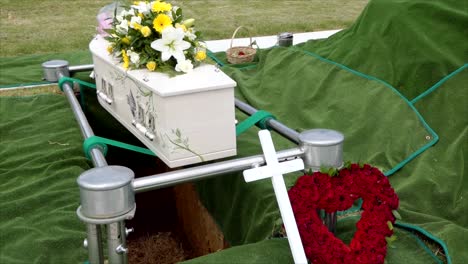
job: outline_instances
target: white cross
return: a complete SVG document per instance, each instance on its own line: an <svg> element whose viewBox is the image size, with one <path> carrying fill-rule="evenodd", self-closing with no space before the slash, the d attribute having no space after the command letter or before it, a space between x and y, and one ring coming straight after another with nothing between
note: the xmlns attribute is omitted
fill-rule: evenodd
<svg viewBox="0 0 468 264"><path fill-rule="evenodd" d="M262 179L271 178L283 222L287 233L287 237L294 260L295 264L307 264L307 261L291 205L289 199L286 186L282 174L303 170L304 166L302 159L296 159L279 163L277 157L270 133L268 130L262 130L258 132L266 163L268 165L243 171L244 178L246 182L256 181Z"/></svg>

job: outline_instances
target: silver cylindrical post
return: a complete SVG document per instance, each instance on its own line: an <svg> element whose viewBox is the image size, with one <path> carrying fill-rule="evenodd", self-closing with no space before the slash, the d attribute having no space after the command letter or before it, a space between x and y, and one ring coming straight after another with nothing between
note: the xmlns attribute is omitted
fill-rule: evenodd
<svg viewBox="0 0 468 264"><path fill-rule="evenodd" d="M104 260L103 254L102 241L101 227L99 225L91 224L87 224L87 244L89 263L92 264L102 264Z"/></svg>
<svg viewBox="0 0 468 264"><path fill-rule="evenodd" d="M332 212L334 213L325 213L325 217L324 221L325 225L329 230L331 232L334 234L336 233L336 229L337 217L336 212Z"/></svg>
<svg viewBox="0 0 468 264"><path fill-rule="evenodd" d="M118 221L120 222L112 223L107 225L107 236L108 254L109 264L122 264L127 263L127 250L126 246L124 246L122 241L126 239L122 237L121 232L122 226L124 226L124 221Z"/></svg>
<svg viewBox="0 0 468 264"><path fill-rule="evenodd" d="M42 65L43 71L44 74L43 79L50 82L56 82L63 76L69 77L69 73L68 62L64 60L51 60L46 62L45 61Z"/></svg>
<svg viewBox="0 0 468 264"><path fill-rule="evenodd" d="M70 66L69 65L68 61L62 60L50 60L42 64L43 72L43 79L50 82L57 82L60 78L59 74L68 77L72 74L78 72L87 71L91 71L95 68L93 64L80 65Z"/></svg>
<svg viewBox="0 0 468 264"><path fill-rule="evenodd" d="M306 170L318 171L322 167L328 167L339 168L343 166L343 151L344 135L337 131L326 129L312 129L301 133L299 137L301 149L304 151L304 162ZM325 214L325 218L324 220L325 224L331 232L335 233L336 229L336 212Z"/></svg>
<svg viewBox="0 0 468 264"><path fill-rule="evenodd" d="M132 185L134 174L131 170L125 167L117 166L107 166L90 169L81 174L77 180L80 190L80 199L81 205L77 212L83 221L90 223L97 222L106 222L107 231L108 257L111 264L127 264L127 258L126 239L124 221L120 220L112 220L119 218L128 214L135 210L135 197ZM88 232L88 249L93 256L96 254L95 245L103 245L100 243L94 243L92 249L89 241L95 239L94 233ZM94 262L98 264L103 262Z"/></svg>
<svg viewBox="0 0 468 264"><path fill-rule="evenodd" d="M344 138L343 134L337 131L326 129L313 129L302 132L299 137L300 142L300 146L304 151L304 162L308 168L317 171L322 167L327 167L340 168L343 164L343 146Z"/></svg>
<svg viewBox="0 0 468 264"><path fill-rule="evenodd" d="M125 223L123 220L120 225L120 231L121 245L121 249L117 251L118 253L125 254L125 255L123 258L123 264L128 264L128 249L126 241L126 239L128 235L128 230L125 225Z"/></svg>
<svg viewBox="0 0 468 264"><path fill-rule="evenodd" d="M125 214L134 209L135 205L134 192L132 186L132 181L134 178L134 172L127 168L120 166L107 166L105 167L93 168L81 174L77 180L80 190L81 213L86 217L96 219L103 219L117 217Z"/></svg>
<svg viewBox="0 0 468 264"><path fill-rule="evenodd" d="M293 34L288 32L285 32L278 34L278 46L287 47L292 46L293 44Z"/></svg>

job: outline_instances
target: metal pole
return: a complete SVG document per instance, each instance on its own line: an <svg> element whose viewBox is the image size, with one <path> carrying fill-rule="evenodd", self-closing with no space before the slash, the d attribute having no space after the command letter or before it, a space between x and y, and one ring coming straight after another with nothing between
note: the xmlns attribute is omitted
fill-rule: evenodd
<svg viewBox="0 0 468 264"><path fill-rule="evenodd" d="M251 168L257 165L261 165L265 163L265 159L263 155L257 155L253 156L231 160L185 169L138 178L133 181L133 188L136 193L143 192L175 185L186 182L189 182L204 179L226 173L240 171ZM276 152L279 160L280 161L297 158L302 156L304 152L299 148L295 148Z"/></svg>
<svg viewBox="0 0 468 264"><path fill-rule="evenodd" d="M94 65L92 64L87 64L85 65L81 65L69 66L68 68L69 72L73 73L74 72L91 71L94 69Z"/></svg>
<svg viewBox="0 0 468 264"><path fill-rule="evenodd" d="M128 264L128 258L127 253L128 255L128 249L126 241L127 235L131 230L127 231L124 220L120 224L120 231L121 243L121 247L120 252L123 252L121 253L127 255L123 257L123 261L122 264Z"/></svg>
<svg viewBox="0 0 468 264"><path fill-rule="evenodd" d="M344 136L339 132L327 129L313 129L301 133L299 137L300 142L300 146L304 151L304 162L306 170L311 169L314 171L320 170L320 166L339 168L343 165L343 146ZM324 220L325 224L332 233L336 233L336 212L331 213L326 213Z"/></svg>
<svg viewBox="0 0 468 264"><path fill-rule="evenodd" d="M85 139L94 136L94 133L86 118L86 117L77 99L76 98L72 88L69 83L65 82L62 87L65 94L69 102L74 115L79 125L81 133ZM95 167L100 167L107 166L107 163L103 154L101 150L97 147L91 149L90 153L93 163ZM59 74L59 79L64 75Z"/></svg>
<svg viewBox="0 0 468 264"><path fill-rule="evenodd" d="M99 263L99 264L103 263L104 257L103 258L102 241L101 226L93 224L87 224L87 238L85 246L88 250L88 254L89 262L93 264L95 263Z"/></svg>
<svg viewBox="0 0 468 264"><path fill-rule="evenodd" d="M100 264L104 263L102 240L101 226L87 223L87 238L88 248L89 262L92 264ZM69 102L74 115L79 125L82 134L85 139L95 135L94 134L78 101L75 96L72 88L69 83L64 83L62 88L65 95ZM102 167L107 166L107 163L101 149L97 148L92 148L90 153L93 163L95 167ZM58 72L58 79L64 76L62 73Z"/></svg>
<svg viewBox="0 0 468 264"><path fill-rule="evenodd" d="M266 123L269 127L283 136L297 144L299 143L299 135L300 133L290 128L278 121L273 119L269 119ZM244 102L240 101L239 99L235 98L235 106L240 110L245 113L249 115L253 115L254 113L258 111L257 109Z"/></svg>
<svg viewBox="0 0 468 264"><path fill-rule="evenodd" d="M124 224L122 220L118 222L112 223L107 225L107 235L108 255L108 259L110 264L124 264L124 256L126 259L127 249L122 244L121 229Z"/></svg>

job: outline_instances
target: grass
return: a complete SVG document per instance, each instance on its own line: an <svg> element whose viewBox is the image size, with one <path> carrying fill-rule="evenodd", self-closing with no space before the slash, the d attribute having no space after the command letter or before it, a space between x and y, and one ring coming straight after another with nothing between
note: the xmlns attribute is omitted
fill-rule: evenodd
<svg viewBox="0 0 468 264"><path fill-rule="evenodd" d="M23 87L24 88L10 89L0 89L0 96L29 96L39 94L63 94L60 90L57 85L47 85L45 86L38 86L29 88Z"/></svg>
<svg viewBox="0 0 468 264"><path fill-rule="evenodd" d="M27 54L56 53L65 51L80 50L86 49L89 41L95 32L96 14L101 7L109 3L109 0L81 0L77 1L43 0L39 1L31 0L0 0L0 25L2 25L0 33L0 57L18 56Z"/></svg>
<svg viewBox="0 0 468 264"><path fill-rule="evenodd" d="M260 36L265 35L275 35L281 32L304 32L348 27L358 16L369 0L298 0L287 0L283 1L275 0L171 0L172 4L182 7L186 18L192 17L196 19L197 29L203 32L205 40L230 38L236 27L240 25L250 27L252 35ZM101 7L109 4L112 0L76 0L72 1L54 0L0 0L0 57L20 56L30 54L55 53L79 50L87 50L89 41L95 33L96 21L96 16Z"/></svg>

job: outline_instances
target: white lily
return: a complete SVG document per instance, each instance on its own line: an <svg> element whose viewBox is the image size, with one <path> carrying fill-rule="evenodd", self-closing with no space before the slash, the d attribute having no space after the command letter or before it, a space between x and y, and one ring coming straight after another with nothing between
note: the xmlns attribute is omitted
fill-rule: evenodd
<svg viewBox="0 0 468 264"><path fill-rule="evenodd" d="M134 15L134 11L131 9L127 10L122 10L118 16L122 17L123 18L129 15Z"/></svg>
<svg viewBox="0 0 468 264"><path fill-rule="evenodd" d="M144 1L141 1L137 4L139 5L132 5L131 7L134 9L138 10L138 12L146 15L147 14L151 11L151 4Z"/></svg>
<svg viewBox="0 0 468 264"><path fill-rule="evenodd" d="M135 28L135 24L139 24L140 26L141 22L141 19L142 21L141 17L137 16L133 16L132 18L131 16L130 26L131 28Z"/></svg>
<svg viewBox="0 0 468 264"><path fill-rule="evenodd" d="M193 65L191 61L189 60L185 60L185 59L183 60L178 60L178 62L176 66L175 65L175 70L179 72L182 72L187 73L192 71L193 69Z"/></svg>
<svg viewBox="0 0 468 264"><path fill-rule="evenodd" d="M123 19L120 24L116 26L116 29L118 33L123 34L127 34L128 32L128 21L124 19Z"/></svg>
<svg viewBox="0 0 468 264"><path fill-rule="evenodd" d="M194 28L190 28L185 32L185 36L191 41L194 41L195 40L197 36L194 33L196 32L192 29Z"/></svg>
<svg viewBox="0 0 468 264"><path fill-rule="evenodd" d="M162 38L156 40L151 43L151 47L156 50L161 52L161 57L162 61L166 61L173 57L179 61L185 60L185 56L183 51L187 49L191 46L189 42L183 40L184 36L183 29L179 28L175 28L171 26L167 26L162 32Z"/></svg>
<svg viewBox="0 0 468 264"><path fill-rule="evenodd" d="M130 60L133 64L138 65L140 60L140 55L138 53L131 50L127 50L127 55L129 56Z"/></svg>

